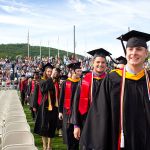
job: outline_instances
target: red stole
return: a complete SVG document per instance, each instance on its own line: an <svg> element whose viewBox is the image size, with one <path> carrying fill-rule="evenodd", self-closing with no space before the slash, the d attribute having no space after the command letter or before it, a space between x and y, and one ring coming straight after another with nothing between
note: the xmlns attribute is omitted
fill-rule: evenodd
<svg viewBox="0 0 150 150"><path fill-rule="evenodd" d="M60 91L59 87L59 83L57 82L54 83L55 89L55 91L56 95L55 93L56 97L56 101L58 102L59 98L59 89Z"/></svg>
<svg viewBox="0 0 150 150"><path fill-rule="evenodd" d="M38 87L38 100L37 101L39 106L41 104L41 101L42 101L42 94L40 89L40 87ZM38 85L39 86L39 85Z"/></svg>
<svg viewBox="0 0 150 150"><path fill-rule="evenodd" d="M88 112L89 104L91 104L92 100L92 88L94 88L90 86L93 86L93 78L97 79L98 80L103 79L106 75L105 71L104 73L103 73L99 76L95 76L94 74L92 78L92 72L89 73L87 73L83 79L80 87L80 96L78 109L81 115L83 115Z"/></svg>
<svg viewBox="0 0 150 150"><path fill-rule="evenodd" d="M32 80L31 85L31 93L35 92L34 91L35 84L33 83L36 81Z"/></svg>
<svg viewBox="0 0 150 150"><path fill-rule="evenodd" d="M66 79L65 93L64 106L65 109L68 110L69 114L70 113L70 109L71 99L71 88L72 82L71 81L67 81Z"/></svg>
<svg viewBox="0 0 150 150"><path fill-rule="evenodd" d="M20 90L22 93L23 89L23 81L20 81Z"/></svg>
<svg viewBox="0 0 150 150"><path fill-rule="evenodd" d="M92 77L92 73L90 72L89 74L88 72L82 80L82 83L80 87L80 95L79 104L78 108L81 115L85 114L86 112L87 114L89 103L91 100L91 91L90 93L91 85Z"/></svg>
<svg viewBox="0 0 150 150"><path fill-rule="evenodd" d="M20 91L22 92L24 90L27 83L27 80L22 80L24 81L20 81Z"/></svg>
<svg viewBox="0 0 150 150"><path fill-rule="evenodd" d="M37 102L38 100L38 105L41 105L42 99L43 98L42 93L40 89L40 86L38 89L38 98ZM44 99L44 101L48 99L48 95L47 93ZM50 96L52 100L52 94L50 90ZM50 105L52 105L51 103Z"/></svg>

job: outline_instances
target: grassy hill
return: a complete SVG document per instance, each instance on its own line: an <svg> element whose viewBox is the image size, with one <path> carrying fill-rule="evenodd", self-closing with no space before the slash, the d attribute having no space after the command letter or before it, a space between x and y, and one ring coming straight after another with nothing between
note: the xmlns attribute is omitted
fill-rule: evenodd
<svg viewBox="0 0 150 150"><path fill-rule="evenodd" d="M20 44L0 44L0 57L4 58L4 57L8 56L7 57L15 58L18 55L24 56L23 57L28 55L28 45L23 43ZM35 56L39 56L40 54L40 47L38 46L31 46L30 44L30 53L29 55L33 57ZM42 45L41 49L41 53L42 57L49 56L49 48L47 47L43 47ZM50 48L50 52L51 56L56 56L58 52L58 49L52 48ZM67 51L61 50L59 50L60 55L61 59L64 55L67 55ZM70 56L74 53L70 53L69 51L68 56ZM82 57L84 56L78 55L76 56L81 57Z"/></svg>

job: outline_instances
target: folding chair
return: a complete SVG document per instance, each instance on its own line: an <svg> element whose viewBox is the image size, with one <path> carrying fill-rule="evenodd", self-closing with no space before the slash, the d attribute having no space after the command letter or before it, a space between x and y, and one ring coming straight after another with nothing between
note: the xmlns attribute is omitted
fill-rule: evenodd
<svg viewBox="0 0 150 150"><path fill-rule="evenodd" d="M7 133L7 132L18 131L29 131L30 133L30 127L28 123L24 122L13 122L6 124L6 125L3 130L3 135Z"/></svg>
<svg viewBox="0 0 150 150"><path fill-rule="evenodd" d="M5 114L5 118L8 118L12 116L21 116L26 117L25 113L21 110L12 110L14 111L9 111Z"/></svg>
<svg viewBox="0 0 150 150"><path fill-rule="evenodd" d="M25 116L10 116L7 118L6 119L4 123L4 125L5 127L8 123L13 122L27 122L27 120Z"/></svg>
<svg viewBox="0 0 150 150"><path fill-rule="evenodd" d="M39 150L33 145L24 145L20 144L18 145L12 145L6 146L1 150Z"/></svg>
<svg viewBox="0 0 150 150"><path fill-rule="evenodd" d="M4 148L6 146L16 144L32 145L34 145L34 138L31 132L25 131L11 131L13 132L8 132L5 134L4 135L2 141L2 148Z"/></svg>

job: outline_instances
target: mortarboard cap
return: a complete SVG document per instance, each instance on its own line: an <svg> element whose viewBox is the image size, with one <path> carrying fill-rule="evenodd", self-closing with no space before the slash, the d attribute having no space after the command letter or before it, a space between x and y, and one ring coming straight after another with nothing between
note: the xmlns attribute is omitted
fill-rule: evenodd
<svg viewBox="0 0 150 150"><path fill-rule="evenodd" d="M35 75L39 75L39 71L34 71L33 74Z"/></svg>
<svg viewBox="0 0 150 150"><path fill-rule="evenodd" d="M62 75L60 78L60 80L65 80L69 77L66 75Z"/></svg>
<svg viewBox="0 0 150 150"><path fill-rule="evenodd" d="M137 46L145 47L147 50L147 46L146 41L147 43L150 39L150 34L146 33L133 30L131 31L130 31L127 33L117 38L118 39L122 41L126 41L127 42L126 47L139 47Z"/></svg>
<svg viewBox="0 0 150 150"><path fill-rule="evenodd" d="M68 68L71 69L75 69L73 70L77 69L81 69L81 62L76 62L78 63L72 63L67 65Z"/></svg>
<svg viewBox="0 0 150 150"><path fill-rule="evenodd" d="M61 71L61 69L57 68L56 67L56 71L60 73Z"/></svg>
<svg viewBox="0 0 150 150"><path fill-rule="evenodd" d="M82 74L86 74L90 72L90 70L86 70L82 71Z"/></svg>
<svg viewBox="0 0 150 150"><path fill-rule="evenodd" d="M49 63L47 63L47 64L43 66L42 71L44 72L46 68L49 68L53 69L53 66Z"/></svg>
<svg viewBox="0 0 150 150"><path fill-rule="evenodd" d="M125 57L121 56L115 59L118 61L118 64L122 64L126 65L127 63L127 61Z"/></svg>
<svg viewBox="0 0 150 150"><path fill-rule="evenodd" d="M98 48L100 49L96 49L88 52L87 53L91 55L95 58L99 56L106 57L106 56L110 56L112 54L110 53L106 50L102 48Z"/></svg>

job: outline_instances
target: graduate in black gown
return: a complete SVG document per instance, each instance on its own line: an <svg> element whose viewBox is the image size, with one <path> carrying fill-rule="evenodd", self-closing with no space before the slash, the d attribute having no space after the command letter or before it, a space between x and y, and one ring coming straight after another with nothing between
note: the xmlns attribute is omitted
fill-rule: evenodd
<svg viewBox="0 0 150 150"><path fill-rule="evenodd" d="M62 126L63 122L61 118L61 121L58 116L57 128L58 132L58 136L62 136ZM66 75L61 75L60 79L59 88L61 92L61 87L62 83L69 77ZM59 100L58 103L59 104L60 104Z"/></svg>
<svg viewBox="0 0 150 150"><path fill-rule="evenodd" d="M27 91L27 95L29 98L29 102L28 100L30 108L31 112L31 114L34 121L35 119L36 114L33 110L34 96L34 90L36 83L37 82L38 82L40 78L39 73L40 72L35 71L33 75L33 79L29 82Z"/></svg>
<svg viewBox="0 0 150 150"><path fill-rule="evenodd" d="M55 87L53 83L53 81L51 77L52 73L53 66L49 63L45 65L43 71L44 71L43 76L39 82L39 90L41 91L37 91L42 93L40 95L38 92L38 98L41 97L39 100L37 100L39 106L38 107L37 115L35 123L34 132L35 133L41 136L42 136L43 146L43 150L52 150L52 143L51 138L54 138L55 134L55 131L57 126L58 110L56 106L56 102ZM36 92L36 87L35 90Z"/></svg>
<svg viewBox="0 0 150 150"><path fill-rule="evenodd" d="M63 82L61 86L60 97L59 103L60 101L59 108L59 119L63 120L63 139L65 144L67 144L67 150L78 150L79 148L79 142L78 140L74 138L73 132L74 128L74 125L70 122L72 115L73 102L74 96L78 82L80 81L80 77L82 73L81 66L80 68L81 63L72 63L68 65L68 67L70 70L71 77L66 79L67 80Z"/></svg>
<svg viewBox="0 0 150 150"><path fill-rule="evenodd" d="M150 103L149 72L145 70L143 66L145 60L148 56L147 46L146 42L150 40L150 34L143 33L136 31L131 31L119 38L122 40L127 41L125 52L127 61L127 65L122 69L117 69L108 74L101 84L100 91L97 93L96 98L93 102L88 115L82 134L80 142L84 150L122 150L120 149L129 150L150 150Z"/></svg>
<svg viewBox="0 0 150 150"><path fill-rule="evenodd" d="M106 56L110 56L111 55L109 52L102 48L94 50L93 50L89 52L88 53L93 56L93 70L85 75L79 83L76 91L74 99L72 121L74 125L74 137L79 140L81 132L85 122L89 108L92 102L95 98L95 96L100 86L103 79L106 75L106 69L107 65Z"/></svg>

